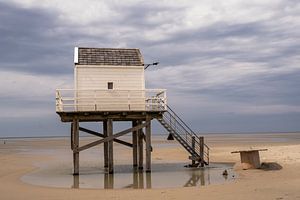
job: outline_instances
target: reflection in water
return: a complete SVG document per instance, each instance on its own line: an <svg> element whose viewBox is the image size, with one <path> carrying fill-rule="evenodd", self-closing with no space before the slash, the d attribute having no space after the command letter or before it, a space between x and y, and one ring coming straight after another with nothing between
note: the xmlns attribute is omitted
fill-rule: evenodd
<svg viewBox="0 0 300 200"><path fill-rule="evenodd" d="M151 173L144 173L140 171L134 171L133 174L133 183L131 187L131 188L138 189L142 189L146 188L144 186L144 175L146 178L146 187L147 189L152 188L152 180L151 180L152 178Z"/></svg>
<svg viewBox="0 0 300 200"><path fill-rule="evenodd" d="M200 170L195 171L197 172L192 171L190 174L191 177L190 178L185 184L184 187L189 187L199 185L203 186L204 184L205 186L205 175L203 170L202 169ZM209 182L209 175L206 180Z"/></svg>
<svg viewBox="0 0 300 200"><path fill-rule="evenodd" d="M147 187L145 188L152 188L152 178L151 173L146 173L146 185Z"/></svg>
<svg viewBox="0 0 300 200"><path fill-rule="evenodd" d="M114 174L105 173L104 176L104 189L113 189L114 187Z"/></svg>
<svg viewBox="0 0 300 200"><path fill-rule="evenodd" d="M72 188L79 188L79 175L73 175L73 184Z"/></svg>
<svg viewBox="0 0 300 200"><path fill-rule="evenodd" d="M152 180L154 176L157 185L157 180L162 181L162 179L167 182L172 182L172 178L182 183L183 183L182 187L201 186L208 185L211 183L210 172L210 168L200 169L192 169L185 171L184 175L189 175L179 179L174 176L181 172L177 172L170 174L164 178L162 174L158 175L158 173L146 173L142 171L135 170L131 173L126 174L126 178L132 176L132 183L127 185L126 186L126 182L121 188L147 189L152 188ZM109 189L120 188L120 185L118 184L115 185L115 178L118 182L120 178L118 175L106 173L103 173L103 179L99 177L99 181L103 180L103 189ZM73 183L72 188L80 188L81 183L79 182L80 175L74 175L73 178ZM228 176L223 176L220 172L219 177L219 182L223 181L227 181ZM158 186L154 184L154 188ZM165 178L170 179L169 181ZM117 180L116 178L117 175ZM127 180L122 180L125 181Z"/></svg>

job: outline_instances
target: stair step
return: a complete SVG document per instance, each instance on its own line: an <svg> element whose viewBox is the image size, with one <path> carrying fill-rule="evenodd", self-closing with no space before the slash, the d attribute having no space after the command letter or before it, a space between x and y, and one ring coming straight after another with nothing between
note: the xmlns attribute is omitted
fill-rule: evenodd
<svg viewBox="0 0 300 200"><path fill-rule="evenodd" d="M199 145L195 144L197 146L194 148L192 148L192 137L195 136L197 140L198 139L190 129L171 109L171 111L167 110L164 115L163 113L163 118L157 119L160 123L180 144L186 151L190 153L191 156L189 158L198 162L201 162L201 159L197 151L199 151ZM205 164L208 164L205 160L204 161ZM174 124L173 123L179 124L178 125L178 126ZM182 129L178 129L179 126ZM194 149L196 148L197 150Z"/></svg>

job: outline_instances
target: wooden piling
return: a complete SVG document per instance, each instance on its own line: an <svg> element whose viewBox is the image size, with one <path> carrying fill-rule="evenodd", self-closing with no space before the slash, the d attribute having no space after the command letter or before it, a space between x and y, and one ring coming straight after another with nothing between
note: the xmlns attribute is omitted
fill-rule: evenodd
<svg viewBox="0 0 300 200"><path fill-rule="evenodd" d="M146 117L146 122L147 124L145 128L146 136L146 172L151 172L151 118L148 114Z"/></svg>
<svg viewBox="0 0 300 200"><path fill-rule="evenodd" d="M108 142L104 142L104 168L107 168L108 166L108 158L109 160L108 155ZM103 123L103 132L104 138L107 137L107 120L104 120Z"/></svg>
<svg viewBox="0 0 300 200"><path fill-rule="evenodd" d="M195 136L192 136L192 148L195 152ZM192 166L195 166L195 161L196 160L192 159Z"/></svg>
<svg viewBox="0 0 300 200"><path fill-rule="evenodd" d="M73 174L78 176L79 172L79 153L82 151L103 143L104 168L106 168L106 172L110 174L114 173L114 168L113 141L132 148L133 150L132 156L133 158L133 165L135 170L143 171L145 166L145 172L151 172L151 154L152 150L151 141L151 121L154 115L146 113L138 119L134 118L129 120L132 122L132 127L114 134L113 133L113 122L114 118L106 115L106 118L101 120L102 122L103 133L95 131L90 130L86 128L79 126L79 121L81 120L78 115L74 115L71 122L71 148L73 151ZM79 146L79 132L81 131L102 138L93 142ZM117 138L129 133L132 133L132 143ZM99 123L100 119L96 121ZM145 141L145 147L143 146ZM145 164L144 161L144 156L145 158Z"/></svg>
<svg viewBox="0 0 300 200"><path fill-rule="evenodd" d="M204 167L204 137L199 137L200 151L201 162L200 165L202 167Z"/></svg>
<svg viewBox="0 0 300 200"><path fill-rule="evenodd" d="M138 130L138 167L141 171L143 168L143 137L144 137L142 129ZM139 121L139 125L140 124L143 122Z"/></svg>
<svg viewBox="0 0 300 200"><path fill-rule="evenodd" d="M70 134L71 138L70 141L71 139L71 149L73 152L74 148L74 139L73 128L74 124L72 121L71 126L71 130Z"/></svg>
<svg viewBox="0 0 300 200"><path fill-rule="evenodd" d="M111 175L114 171L113 160L113 140L110 140L108 143L108 169L109 167L108 171ZM112 136L113 134L113 123L112 119L108 119L107 122L107 133L108 137Z"/></svg>
<svg viewBox="0 0 300 200"><path fill-rule="evenodd" d="M76 118L73 119L72 128L72 132L73 148L73 175L79 175L79 153L78 149L79 145L79 120Z"/></svg>
<svg viewBox="0 0 300 200"><path fill-rule="evenodd" d="M138 148L137 150L138 144L138 131L133 131L132 134L132 141L133 149L132 147L133 151L133 167L137 167L138 163ZM132 127L135 127L137 125L137 121L132 121Z"/></svg>

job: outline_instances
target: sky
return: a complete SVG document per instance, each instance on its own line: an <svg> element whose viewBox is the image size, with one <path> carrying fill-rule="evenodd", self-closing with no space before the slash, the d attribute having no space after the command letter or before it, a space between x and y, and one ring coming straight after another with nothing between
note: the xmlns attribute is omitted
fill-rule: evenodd
<svg viewBox="0 0 300 200"><path fill-rule="evenodd" d="M75 46L90 47L139 48L143 55L145 63L160 62L158 66L148 68L145 74L147 88L166 88L169 105L189 124L194 131L202 133L259 132L283 132L300 131L300 2L296 0L260 0L244 1L240 0L216 1L204 0L199 1L177 0L143 1L131 0L118 1L112 0L63 0L0 0L0 129L0 137L15 136L34 136L69 135L69 124L61 122L55 111L55 88L73 88L73 50ZM154 132L163 132L156 122Z"/></svg>

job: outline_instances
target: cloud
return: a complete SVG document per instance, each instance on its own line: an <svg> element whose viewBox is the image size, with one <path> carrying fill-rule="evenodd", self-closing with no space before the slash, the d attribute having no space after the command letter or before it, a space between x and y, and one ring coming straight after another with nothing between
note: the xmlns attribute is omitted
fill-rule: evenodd
<svg viewBox="0 0 300 200"><path fill-rule="evenodd" d="M240 120L254 120L254 116L277 116L275 121L280 119L293 121L299 117L300 96L298 84L300 68L300 3L294 0L240 1L235 0L223 1L175 1L165 0L157 2L141 1L78 1L67 0L63 2L56 0L46 1L26 0L15 0L8 2L0 0L0 96L0 103L7 105L1 107L9 115L17 117L27 114L34 117L35 113L39 117L51 115L54 120L53 93L56 87L71 87L73 75L73 46L108 47L132 47L141 49L147 64L159 60L160 66L146 69L147 88L167 88L169 101L176 109L186 117L187 121L191 121L195 118L201 118L213 131L216 127L212 124L215 119L222 124L220 116L224 117L224 123L227 119L240 121L246 129L252 128ZM274 123L268 121L262 129L273 129ZM234 123L228 123L227 130L236 130ZM9 110L20 110L19 114L9 114ZM288 124L294 130L300 126ZM204 116L209 116L209 122Z"/></svg>
<svg viewBox="0 0 300 200"><path fill-rule="evenodd" d="M44 10L34 10L15 7L9 4L0 3L0 29L1 35L0 42L1 46L0 53L0 69L4 70L19 71L40 74L64 74L72 72L72 54L70 53L71 47L68 40L67 42L63 36L55 34L57 27L55 17L55 12L51 12Z"/></svg>

